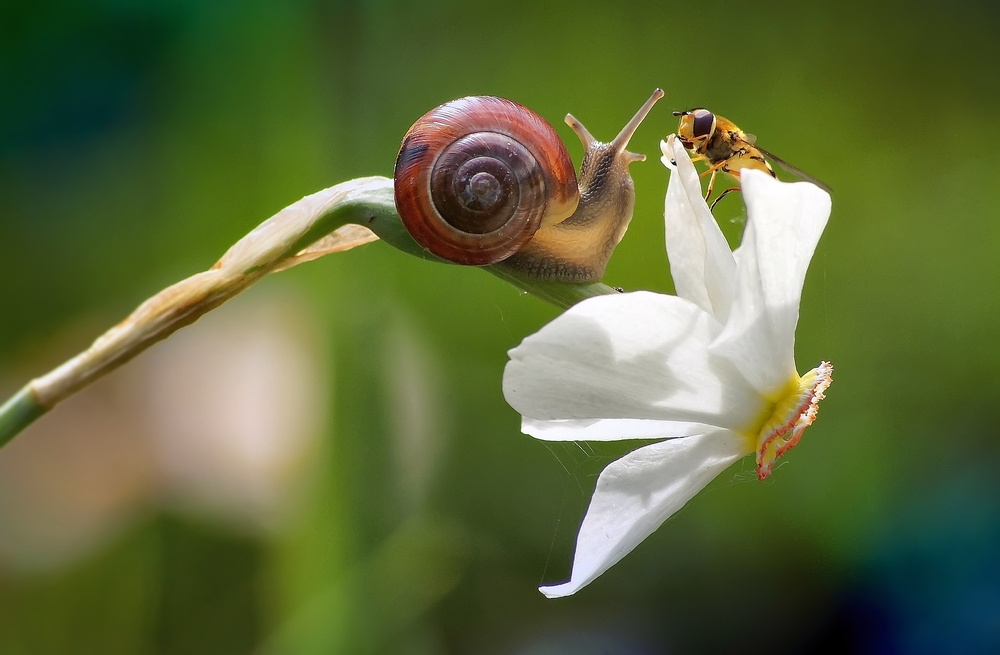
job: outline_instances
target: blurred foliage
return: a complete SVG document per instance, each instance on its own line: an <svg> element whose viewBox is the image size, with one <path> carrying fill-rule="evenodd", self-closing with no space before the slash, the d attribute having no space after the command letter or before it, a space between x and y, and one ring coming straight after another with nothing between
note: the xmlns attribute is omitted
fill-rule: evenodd
<svg viewBox="0 0 1000 655"><path fill-rule="evenodd" d="M760 144L834 187L834 211L805 283L797 351L800 369L829 358L837 377L815 427L766 484L752 481L749 463L738 464L606 575L572 599L547 602L534 587L567 576L573 540L597 473L623 446L545 445L523 436L499 389L506 352L557 312L482 272L420 261L375 243L280 275L313 303L331 352L329 422L310 493L285 531L265 538L173 513L148 516L76 563L45 573L0 572L0 653L368 653L662 653L739 652L984 653L1000 650L1000 511L997 494L1000 351L996 344L1000 209L991 184L1000 174L993 146L1000 137L1000 9L987 2L687 3L520 2L485 7L449 0L410 2L63 0L52 4L9 0L0 9L0 378L12 385L69 355L151 293L208 265L255 224L301 196L352 177L390 173L400 137L413 120L438 103L474 92L505 96L529 106L555 125L577 162L582 152L561 118L569 110L599 138L611 138L657 85L667 93L631 144L650 159L632 167L638 196L633 224L604 280L627 289L671 290L659 219L667 172L657 162L657 141L675 126L669 110L706 105L757 135ZM398 456L406 389L425 389L433 461L415 462ZM716 211L730 241L738 240L742 213L734 195ZM420 353L411 378L397 379L400 348ZM94 328L59 340L70 323Z"/></svg>

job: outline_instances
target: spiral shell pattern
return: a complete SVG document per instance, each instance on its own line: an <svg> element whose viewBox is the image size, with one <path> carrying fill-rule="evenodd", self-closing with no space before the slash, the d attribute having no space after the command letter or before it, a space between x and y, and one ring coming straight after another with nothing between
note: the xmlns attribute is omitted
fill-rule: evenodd
<svg viewBox="0 0 1000 655"><path fill-rule="evenodd" d="M506 259L523 247L540 227L561 221L574 213L580 197L571 159L552 128L537 114L514 102L490 96L475 96L458 99L433 109L416 122L405 136L396 161L394 175L395 206L408 232L422 248L447 261L471 265L486 265Z"/></svg>

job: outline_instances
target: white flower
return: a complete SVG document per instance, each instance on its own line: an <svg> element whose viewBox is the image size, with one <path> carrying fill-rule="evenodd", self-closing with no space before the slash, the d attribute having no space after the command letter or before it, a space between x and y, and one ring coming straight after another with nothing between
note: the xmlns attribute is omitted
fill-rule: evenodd
<svg viewBox="0 0 1000 655"><path fill-rule="evenodd" d="M641 292L599 297L580 302L511 351L502 386L508 403L523 415L522 431L542 440L666 439L639 448L609 465L601 474L578 536L571 581L540 589L549 598L573 594L621 559L724 469L747 454L756 453L758 478L767 477L776 458L794 446L816 415L817 404L831 380L832 368L826 361L800 378L794 366L794 334L806 269L831 211L830 195L808 182L782 183L761 172L745 169L740 177L748 216L741 247L732 253L702 197L698 175L682 146L671 138L661 145L664 163L672 170L665 200L666 245L677 296Z"/></svg>

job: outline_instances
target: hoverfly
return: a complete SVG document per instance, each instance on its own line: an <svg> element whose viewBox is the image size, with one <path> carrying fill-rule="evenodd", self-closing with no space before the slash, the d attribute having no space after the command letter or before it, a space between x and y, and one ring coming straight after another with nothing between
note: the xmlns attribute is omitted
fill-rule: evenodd
<svg viewBox="0 0 1000 655"><path fill-rule="evenodd" d="M795 176L814 183L829 192L831 188L756 145L756 137L743 131L732 122L703 108L697 108L685 111L674 111L673 115L679 117L677 136L683 146L694 155L696 160L705 161L710 167L700 175L710 175L705 201L711 196L716 176L720 171L729 175L739 181L738 173L740 169L749 168L764 171L773 177L777 177L768 160ZM726 195L741 188L737 186L725 189L712 204L710 210Z"/></svg>

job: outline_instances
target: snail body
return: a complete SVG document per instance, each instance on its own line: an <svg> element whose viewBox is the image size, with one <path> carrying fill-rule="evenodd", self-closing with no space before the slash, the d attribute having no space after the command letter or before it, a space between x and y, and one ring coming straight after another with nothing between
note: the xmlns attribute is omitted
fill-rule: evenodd
<svg viewBox="0 0 1000 655"><path fill-rule="evenodd" d="M662 93L659 88L611 143L597 142L578 120L567 114L566 121L586 148L578 182L568 153L552 128L534 112L508 100L486 96L467 97L441 105L418 120L405 135L395 166L394 192L397 211L408 232L422 248L441 259L467 265L496 265L535 280L578 283L597 282L631 218L635 195L627 165L645 158L625 150L630 137Z"/></svg>

